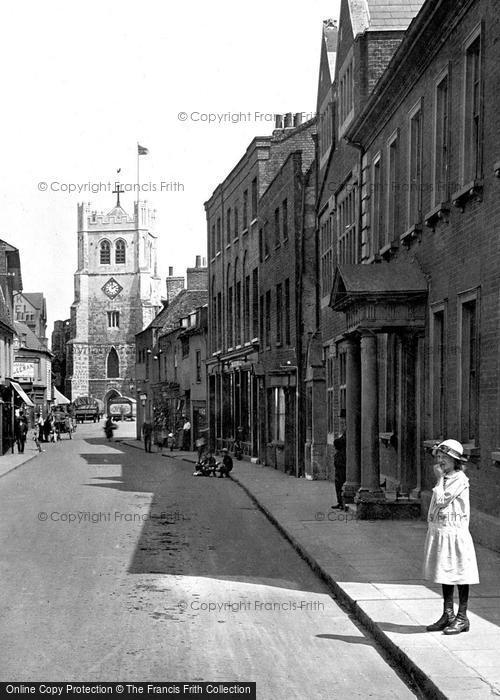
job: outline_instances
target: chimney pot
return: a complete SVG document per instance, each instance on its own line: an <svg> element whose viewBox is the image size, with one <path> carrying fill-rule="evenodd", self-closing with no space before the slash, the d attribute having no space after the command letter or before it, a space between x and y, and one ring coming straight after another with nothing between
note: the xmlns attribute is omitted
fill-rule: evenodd
<svg viewBox="0 0 500 700"><path fill-rule="evenodd" d="M302 113L295 113L294 115L294 119L293 123L294 127L295 127L299 126L302 122Z"/></svg>
<svg viewBox="0 0 500 700"><path fill-rule="evenodd" d="M284 128L288 128L292 127L292 113L288 112L290 113L286 113L284 119Z"/></svg>
<svg viewBox="0 0 500 700"><path fill-rule="evenodd" d="M171 266L170 265L168 269L169 271L169 276L173 276L173 267Z"/></svg>
<svg viewBox="0 0 500 700"><path fill-rule="evenodd" d="M201 256L197 255L196 258L195 267L197 268L201 267Z"/></svg>
<svg viewBox="0 0 500 700"><path fill-rule="evenodd" d="M275 128L278 129L282 129L283 127L283 115L279 114L275 114Z"/></svg>

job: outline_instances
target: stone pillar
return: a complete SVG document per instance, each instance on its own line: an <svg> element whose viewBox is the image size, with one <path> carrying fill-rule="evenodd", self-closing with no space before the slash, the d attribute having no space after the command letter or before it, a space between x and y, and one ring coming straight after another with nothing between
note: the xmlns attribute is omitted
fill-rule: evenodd
<svg viewBox="0 0 500 700"><path fill-rule="evenodd" d="M366 500L383 499L384 495L380 487L379 440L378 407L377 347L377 338L374 333L367 331L362 333L360 344L361 370L361 486L358 492L358 500Z"/></svg>
<svg viewBox="0 0 500 700"><path fill-rule="evenodd" d="M354 502L354 498L360 486L361 465L360 452L361 428L361 386L360 363L359 341L353 338L347 340L346 349L346 481L343 487L344 502L349 503Z"/></svg>

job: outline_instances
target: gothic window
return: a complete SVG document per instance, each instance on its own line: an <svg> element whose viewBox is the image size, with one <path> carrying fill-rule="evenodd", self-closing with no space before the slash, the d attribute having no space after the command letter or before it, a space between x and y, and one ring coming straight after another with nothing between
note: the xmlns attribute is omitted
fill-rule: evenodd
<svg viewBox="0 0 500 700"><path fill-rule="evenodd" d="M111 264L111 250L109 241L103 240L100 245L100 264Z"/></svg>
<svg viewBox="0 0 500 700"><path fill-rule="evenodd" d="M115 348L111 348L111 349L108 355L107 362L107 378L115 378L119 377L119 360L118 355Z"/></svg>
<svg viewBox="0 0 500 700"><path fill-rule="evenodd" d="M124 241L120 239L116 242L115 251L115 264L124 264L126 261L126 246Z"/></svg>

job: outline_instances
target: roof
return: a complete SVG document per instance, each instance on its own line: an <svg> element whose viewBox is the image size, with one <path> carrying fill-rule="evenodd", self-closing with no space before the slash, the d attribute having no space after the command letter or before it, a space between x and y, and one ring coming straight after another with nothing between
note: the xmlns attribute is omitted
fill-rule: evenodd
<svg viewBox="0 0 500 700"><path fill-rule="evenodd" d="M42 344L34 333L27 325L23 323L18 321L14 321L16 335L20 338L25 335L25 342L24 346L26 349L46 352L50 352Z"/></svg>
<svg viewBox="0 0 500 700"><path fill-rule="evenodd" d="M419 295L427 292L428 285L425 276L416 265L404 262L398 262L366 265L343 265L338 267L335 275L330 302L330 306L334 308L342 308L346 302L353 301L357 298L369 296L406 296Z"/></svg>
<svg viewBox="0 0 500 700"><path fill-rule="evenodd" d="M115 205L107 214L107 216L111 216L120 217L124 216L128 217L129 216L125 210L123 209L121 205Z"/></svg>
<svg viewBox="0 0 500 700"><path fill-rule="evenodd" d="M335 73L336 56L337 52L338 30L337 23L331 18L323 21L323 36L332 81Z"/></svg>
<svg viewBox="0 0 500 700"><path fill-rule="evenodd" d="M15 329L8 306L6 302L2 286L0 284L0 323L14 333L15 333Z"/></svg>
<svg viewBox="0 0 500 700"><path fill-rule="evenodd" d="M148 327L149 328L159 328L163 334L170 331L179 325L179 320L199 307L204 306L208 301L208 290L196 290L182 289L172 300L168 305L161 310Z"/></svg>
<svg viewBox="0 0 500 700"><path fill-rule="evenodd" d="M367 31L402 31L406 30L423 5L425 0L348 0L349 9L354 37Z"/></svg>
<svg viewBox="0 0 500 700"><path fill-rule="evenodd" d="M44 310L45 306L45 301L43 293L32 293L20 292L34 308L40 310Z"/></svg>

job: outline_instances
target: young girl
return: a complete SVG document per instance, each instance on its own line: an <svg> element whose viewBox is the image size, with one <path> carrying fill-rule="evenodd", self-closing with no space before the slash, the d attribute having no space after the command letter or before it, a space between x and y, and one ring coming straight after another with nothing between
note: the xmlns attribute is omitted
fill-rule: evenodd
<svg viewBox="0 0 500 700"><path fill-rule="evenodd" d="M441 584L445 608L441 618L425 629L429 631L444 631L444 635L455 634L468 631L470 627L467 612L469 585L479 583L479 578L474 547L469 530L470 509L469 500L469 481L463 471L463 464L467 461L463 456L463 448L459 441L448 439L438 445L434 451L437 461L434 470L438 480L434 488L428 515L428 530L425 544L424 579ZM459 604L457 617L455 617L453 605L454 584L458 586Z"/></svg>

